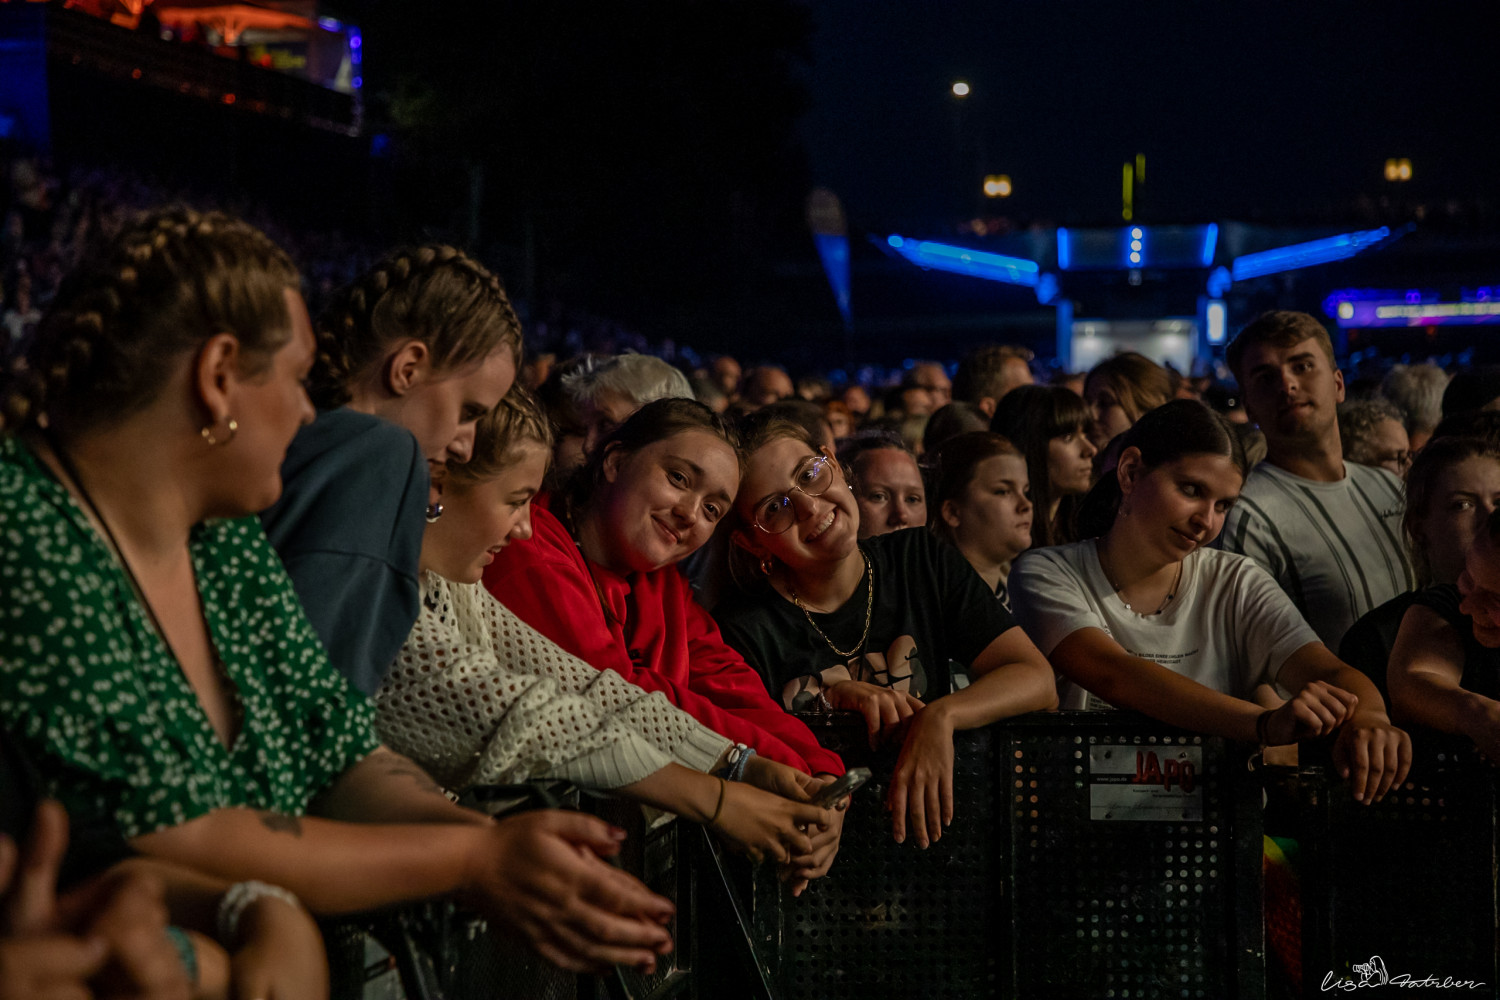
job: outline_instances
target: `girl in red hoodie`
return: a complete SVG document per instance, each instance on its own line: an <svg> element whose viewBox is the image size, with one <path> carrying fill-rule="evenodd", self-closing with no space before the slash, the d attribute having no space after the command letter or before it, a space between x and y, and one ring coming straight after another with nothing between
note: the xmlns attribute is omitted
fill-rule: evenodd
<svg viewBox="0 0 1500 1000"><path fill-rule="evenodd" d="M666 399L647 404L604 441L566 493L553 496L533 507L533 537L502 549L483 576L486 587L516 615L569 652L599 669L610 669L646 690L659 691L707 726L769 758L811 775L837 775L844 770L838 756L820 746L809 729L772 700L760 675L723 641L711 616L694 600L690 585L674 566L706 542L720 519L729 513L741 475L733 434L709 408L687 399ZM833 859L839 829L818 836L799 874L804 878L821 876ZM809 777L800 788L783 792L800 799L822 784Z"/></svg>

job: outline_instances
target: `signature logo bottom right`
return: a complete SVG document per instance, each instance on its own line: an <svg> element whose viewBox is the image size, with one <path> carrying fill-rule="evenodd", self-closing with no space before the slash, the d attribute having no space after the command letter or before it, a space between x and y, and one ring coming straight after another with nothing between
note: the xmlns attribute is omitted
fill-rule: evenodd
<svg viewBox="0 0 1500 1000"><path fill-rule="evenodd" d="M1425 988L1471 990L1484 988L1487 984L1482 982L1429 975L1424 978L1413 977L1410 973L1403 973L1393 976L1389 973L1383 960L1379 955L1373 955L1368 962L1352 965L1350 976L1338 977L1331 971L1325 975L1320 989L1324 992L1338 990L1346 991L1387 986L1402 988Z"/></svg>

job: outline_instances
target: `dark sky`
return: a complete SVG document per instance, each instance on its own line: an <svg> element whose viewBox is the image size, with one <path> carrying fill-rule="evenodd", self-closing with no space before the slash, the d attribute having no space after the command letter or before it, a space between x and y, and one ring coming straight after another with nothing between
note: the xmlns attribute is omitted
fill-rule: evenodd
<svg viewBox="0 0 1500 1000"><path fill-rule="evenodd" d="M986 170L1011 174L1018 190L1010 208L1020 216L1055 221L1111 223L1118 220L1121 164L1139 151L1148 155L1142 206L1150 222L1281 215L1381 193L1385 157L1410 156L1417 176L1408 193L1447 196L1495 192L1500 175L1500 67L1496 5L1372 2L1075 2L1071 0L817 0L811 112L801 124L816 178L841 194L852 218L869 224L914 225L950 211L960 187L951 81L965 78L973 87L958 140L973 144L982 133Z"/></svg>

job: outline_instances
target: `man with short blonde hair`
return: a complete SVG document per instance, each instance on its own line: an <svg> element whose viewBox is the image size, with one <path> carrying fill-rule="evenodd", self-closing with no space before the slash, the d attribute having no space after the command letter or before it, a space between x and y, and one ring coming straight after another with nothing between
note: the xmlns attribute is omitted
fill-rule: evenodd
<svg viewBox="0 0 1500 1000"><path fill-rule="evenodd" d="M1271 312L1246 326L1229 346L1225 355L1240 384L1247 412L1265 435L1268 455L1248 476L1238 501L1225 521L1219 544L1226 550L1251 556L1272 574L1330 649L1337 649L1345 631L1364 613L1415 586L1414 574L1400 537L1404 504L1401 481L1387 470L1345 462L1339 433L1338 404L1344 401L1345 388L1326 329L1306 313Z"/></svg>

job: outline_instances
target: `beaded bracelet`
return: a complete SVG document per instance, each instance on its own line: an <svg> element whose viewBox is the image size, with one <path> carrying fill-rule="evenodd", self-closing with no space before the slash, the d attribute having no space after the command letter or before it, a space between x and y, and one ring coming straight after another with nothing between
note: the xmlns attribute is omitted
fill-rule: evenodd
<svg viewBox="0 0 1500 1000"><path fill-rule="evenodd" d="M750 757L756 755L756 750L752 747L740 744L730 752L730 760L725 777L732 781L742 781L744 773Z"/></svg>
<svg viewBox="0 0 1500 1000"><path fill-rule="evenodd" d="M300 908L301 904L295 895L283 888L254 880L237 883L229 888L221 899L217 916L217 926L220 943L229 948L233 948L237 941L240 920L248 907L260 899L268 897L278 899L295 908Z"/></svg>
<svg viewBox="0 0 1500 1000"><path fill-rule="evenodd" d="M743 773L744 766L743 762L746 755L755 753L753 749L742 743L734 743L725 754L725 764L715 774L731 780L739 780L737 775Z"/></svg>
<svg viewBox="0 0 1500 1000"><path fill-rule="evenodd" d="M186 973L190 985L196 987L199 981L199 969L196 950L187 932L181 928L174 925L170 925L165 928L165 933L177 952Z"/></svg>

